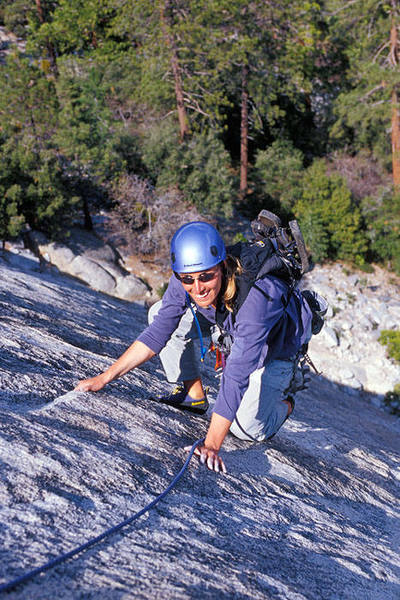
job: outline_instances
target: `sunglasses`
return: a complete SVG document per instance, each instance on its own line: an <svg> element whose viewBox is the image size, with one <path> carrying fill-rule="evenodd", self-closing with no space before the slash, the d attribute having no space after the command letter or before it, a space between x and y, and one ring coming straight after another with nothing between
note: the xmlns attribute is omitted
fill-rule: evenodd
<svg viewBox="0 0 400 600"><path fill-rule="evenodd" d="M182 275L182 276L175 272L175 275L183 284L188 285L193 285L196 280L201 281L199 282L206 283L212 281L218 275L218 271L213 271L211 272L202 272L199 276L195 278L190 275Z"/></svg>

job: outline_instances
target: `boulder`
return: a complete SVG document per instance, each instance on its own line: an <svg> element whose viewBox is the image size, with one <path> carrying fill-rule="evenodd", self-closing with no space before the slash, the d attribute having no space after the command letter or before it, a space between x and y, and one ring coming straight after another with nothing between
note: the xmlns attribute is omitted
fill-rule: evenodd
<svg viewBox="0 0 400 600"><path fill-rule="evenodd" d="M396 304L392 303L394 304L389 304L387 308L390 315L395 319L396 319L398 324L400 324L400 307L397 302Z"/></svg>
<svg viewBox="0 0 400 600"><path fill-rule="evenodd" d="M334 316L334 312L333 308L331 304L328 304L328 306L327 310L326 315L325 314L326 319L332 318Z"/></svg>
<svg viewBox="0 0 400 600"><path fill-rule="evenodd" d="M116 287L114 293L114 295L122 299L133 301L134 300L143 299L149 296L150 292L148 286L140 279L134 275L129 275L118 279Z"/></svg>
<svg viewBox="0 0 400 600"><path fill-rule="evenodd" d="M76 227L71 229L63 240L63 244L67 246L73 251L75 255L83 255L98 263L104 262L112 264L117 264L120 259L120 255L116 249L96 235L95 232L87 231L81 228Z"/></svg>
<svg viewBox="0 0 400 600"><path fill-rule="evenodd" d="M76 256L69 266L69 273L77 277L92 287L94 290L104 292L112 295L116 288L116 280L102 266L95 262L84 256Z"/></svg>
<svg viewBox="0 0 400 600"><path fill-rule="evenodd" d="M70 266L72 262L76 257L72 250L66 246L57 243L51 242L53 243L41 244L39 246L40 252L44 255L48 256L50 262L59 268L59 270L68 273L70 270Z"/></svg>
<svg viewBox="0 0 400 600"><path fill-rule="evenodd" d="M397 329L400 327L400 321L396 317L389 313L381 320L380 325L380 330L384 330Z"/></svg>
<svg viewBox="0 0 400 600"><path fill-rule="evenodd" d="M351 347L351 341L349 338L342 336L340 338L340 347L343 352L347 350Z"/></svg>
<svg viewBox="0 0 400 600"><path fill-rule="evenodd" d="M349 331L353 328L354 324L349 318L340 318L340 315L338 321L339 319L340 328L344 331Z"/></svg>
<svg viewBox="0 0 400 600"><path fill-rule="evenodd" d="M326 325L325 325L319 335L321 340L323 340L328 348L331 348L339 345L339 340L336 331L330 327Z"/></svg>
<svg viewBox="0 0 400 600"><path fill-rule="evenodd" d="M360 319L359 320L358 324L360 328L366 331L370 331L372 328L372 324L370 320L367 315L362 315Z"/></svg>
<svg viewBox="0 0 400 600"><path fill-rule="evenodd" d="M335 304L335 300L337 295L337 293L336 289L326 284L312 284L308 287L312 287L316 292L322 296L327 300L329 304Z"/></svg>
<svg viewBox="0 0 400 600"><path fill-rule="evenodd" d="M366 387L368 382L367 368L365 366L357 365L352 365L351 369L352 369L353 374L356 379L360 384L361 387Z"/></svg>
<svg viewBox="0 0 400 600"><path fill-rule="evenodd" d="M347 277L346 282L352 287L356 286L359 281L359 276L356 274L352 274L348 276Z"/></svg>
<svg viewBox="0 0 400 600"><path fill-rule="evenodd" d="M380 309L380 310L372 308L368 311L367 316L368 318L373 325L379 325L383 319L387 316L388 313L386 309L384 310Z"/></svg>
<svg viewBox="0 0 400 600"><path fill-rule="evenodd" d="M44 258L63 272L69 274L80 279L95 290L103 292L128 301L143 301L149 297L150 288L139 278L125 270L121 265L122 259L117 250L97 237L94 233L88 232L78 228L73 228L65 238L63 242L49 242L45 236L38 232L28 232L31 243Z"/></svg>
<svg viewBox="0 0 400 600"><path fill-rule="evenodd" d="M339 377L341 381L346 381L354 378L354 374L353 370L346 366L343 366L342 368L338 370Z"/></svg>

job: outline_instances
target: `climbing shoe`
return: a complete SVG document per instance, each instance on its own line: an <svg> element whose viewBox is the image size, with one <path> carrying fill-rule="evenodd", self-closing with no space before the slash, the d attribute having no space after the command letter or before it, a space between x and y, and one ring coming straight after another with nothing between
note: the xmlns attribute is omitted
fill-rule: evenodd
<svg viewBox="0 0 400 600"><path fill-rule="evenodd" d="M200 415L205 414L209 406L206 391L204 398L198 400L194 399L188 394L183 386L179 384L170 394L154 397L152 399L161 403L169 405L179 409L186 410Z"/></svg>

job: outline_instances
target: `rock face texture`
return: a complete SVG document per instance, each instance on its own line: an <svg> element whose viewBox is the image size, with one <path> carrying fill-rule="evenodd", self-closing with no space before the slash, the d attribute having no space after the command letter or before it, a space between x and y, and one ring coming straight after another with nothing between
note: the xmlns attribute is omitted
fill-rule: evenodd
<svg viewBox="0 0 400 600"><path fill-rule="evenodd" d="M212 474L193 459L183 478L165 499L135 523L64 564L1 596L11 600L80 599L187 599L394 600L400 596L399 523L400 458L399 453L399 420L373 405L351 386L332 384L329 378L312 376L311 388L298 396L295 411L275 438L268 443L250 444L228 437L223 453L229 474ZM6 253L0 260L0 582L8 581L91 538L142 508L166 487L185 461L184 447L205 435L208 421L150 401L148 396L165 391L166 384L157 358L96 394L71 392L77 379L95 374L111 363L131 342L146 324L146 311L142 306L105 296L55 273L40 273L36 262ZM205 366L204 377L213 399L219 386L210 361ZM333 369L336 354L330 355Z"/></svg>

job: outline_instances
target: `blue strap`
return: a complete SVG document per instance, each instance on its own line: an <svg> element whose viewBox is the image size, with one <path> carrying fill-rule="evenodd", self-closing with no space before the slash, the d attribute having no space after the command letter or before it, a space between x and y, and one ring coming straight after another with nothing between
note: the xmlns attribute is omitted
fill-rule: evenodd
<svg viewBox="0 0 400 600"><path fill-rule="evenodd" d="M201 346L201 357L200 359L202 363L208 350L204 347L203 338L200 325L195 311L192 305L189 294L186 291L186 301L193 315L196 325L198 333Z"/></svg>

